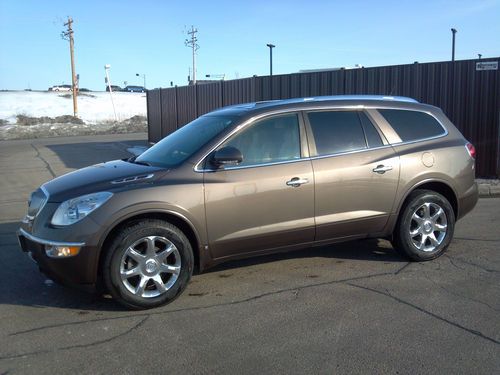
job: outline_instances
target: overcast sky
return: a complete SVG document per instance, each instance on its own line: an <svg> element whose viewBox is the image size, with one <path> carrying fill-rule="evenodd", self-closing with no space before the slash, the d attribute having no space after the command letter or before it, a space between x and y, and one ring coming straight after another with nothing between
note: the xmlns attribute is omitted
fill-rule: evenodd
<svg viewBox="0 0 500 375"><path fill-rule="evenodd" d="M449 60L451 55L451 27L457 28L456 59L473 59L480 53L485 57L500 56L500 0L372 1L270 1L218 1L214 0L198 1L93 1L50 1L0 0L0 89L46 89L52 85L71 82L68 42L61 39L60 34L67 15L74 18L76 67L80 77L80 86L94 90L104 90L104 64L111 64L111 80L114 85L142 85L143 80L134 74L146 74L147 88L170 86L171 81L178 85L185 85L191 64L191 52L184 44L187 29L192 25L198 28L199 49L197 59L197 72L199 80L207 74L225 74L227 79L269 74L269 50L265 44L274 43L274 74L297 72L302 69L330 68L355 65L374 66Z"/></svg>

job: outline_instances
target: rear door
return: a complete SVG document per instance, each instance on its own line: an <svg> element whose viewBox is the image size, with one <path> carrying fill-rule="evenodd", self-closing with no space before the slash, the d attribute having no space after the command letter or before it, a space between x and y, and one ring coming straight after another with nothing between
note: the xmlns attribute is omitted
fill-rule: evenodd
<svg viewBox="0 0 500 375"><path fill-rule="evenodd" d="M363 110L326 110L306 113L308 134L315 180L316 241L320 241L334 238L363 235L382 231L392 210L398 185L399 175L399 159L392 148L383 137L382 133L376 128Z"/></svg>
<svg viewBox="0 0 500 375"><path fill-rule="evenodd" d="M206 217L210 251L214 258L219 258L313 242L315 230L314 215L314 181L311 162L307 157L307 144L305 140L305 133L300 114L292 113L265 118L247 126L231 137L218 148L230 146L240 149L244 160L238 165L213 169L208 162L204 177Z"/></svg>

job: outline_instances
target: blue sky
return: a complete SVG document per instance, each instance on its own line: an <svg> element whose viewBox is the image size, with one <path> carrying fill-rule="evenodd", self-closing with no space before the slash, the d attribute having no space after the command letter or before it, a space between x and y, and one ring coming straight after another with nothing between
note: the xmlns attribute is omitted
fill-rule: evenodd
<svg viewBox="0 0 500 375"><path fill-rule="evenodd" d="M51 85L71 82L68 42L59 38L67 15L74 18L76 64L81 86L95 90L104 90L104 64L111 64L111 79L114 84L142 84L142 78L135 77L135 73L146 74L148 88L169 86L171 81L178 85L185 85L191 61L190 49L184 46L185 32L192 24L199 29L199 44L197 72L199 78L209 74L226 74L226 79L269 74L269 51L265 43L274 43L274 74L296 72L302 69L331 68L359 64L370 66L449 60L451 53L451 27L458 29L456 59L476 58L479 52L485 57L500 56L500 0L372 1L263 1L259 0L245 1L159 1L93 1L57 1L0 0L0 89L45 89Z"/></svg>

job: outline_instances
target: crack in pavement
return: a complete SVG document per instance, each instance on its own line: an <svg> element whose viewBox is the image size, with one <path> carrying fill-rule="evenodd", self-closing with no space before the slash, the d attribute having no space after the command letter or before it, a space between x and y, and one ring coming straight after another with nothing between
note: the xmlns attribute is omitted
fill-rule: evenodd
<svg viewBox="0 0 500 375"><path fill-rule="evenodd" d="M103 318L90 319L82 321L61 323L57 324L43 326L35 328L14 332L8 335L9 337L16 336L43 330L68 326L82 325L88 323L126 319L133 317L145 317L163 315L174 313L190 311L196 311L220 307L235 305L244 303L264 298L268 296L312 288L321 286L330 285L372 278L381 276L394 275L394 271L374 274L324 282L304 285L304 286L282 289L265 293L240 300L216 304L163 311L143 313L139 313L123 316L119 316Z"/></svg>
<svg viewBox="0 0 500 375"><path fill-rule="evenodd" d="M499 341L492 337L486 335L481 332L464 326L456 322L447 319L423 308L410 302L404 300L391 294L386 289L386 292L364 286L359 285L348 282L346 284L356 288L362 289L368 291L385 296L394 300L402 304L417 310L425 314L471 334L479 337L489 341L495 344L500 345L500 341Z"/></svg>
<svg viewBox="0 0 500 375"><path fill-rule="evenodd" d="M441 289L450 294L463 299L468 300L475 303L481 304L497 312L500 312L500 310L489 304L480 300L461 294L451 290L444 286L440 284L426 272L424 271L425 274L428 280L434 284L437 287Z"/></svg>
<svg viewBox="0 0 500 375"><path fill-rule="evenodd" d="M92 342L87 344L81 344L59 347L61 348L54 348L50 350L42 350L17 354L8 356L0 357L0 360L8 360L17 358L37 355L50 353L56 351L70 350L77 348L84 348L103 344L108 343L126 335L137 329L143 325L149 318L149 316L145 316L136 324L123 332L106 339Z"/></svg>
<svg viewBox="0 0 500 375"><path fill-rule="evenodd" d="M49 163L42 157L38 148L32 143L31 142L31 146L36 152L37 153L35 157L38 158L45 164L46 168L52 176L54 179L56 176Z"/></svg>
<svg viewBox="0 0 500 375"><path fill-rule="evenodd" d="M397 275L401 272L403 271L413 263L414 262L407 262L407 264L402 267L397 271L393 274Z"/></svg>
<svg viewBox="0 0 500 375"><path fill-rule="evenodd" d="M16 358L46 354L60 350L68 350L76 348L83 348L110 342L124 336L134 330L138 328L148 319L153 316L158 316L187 311L197 311L220 307L236 305L258 300L269 296L292 292L293 299L297 299L299 292L306 289L329 285L342 284L363 288L349 282L364 280L377 277L395 275L399 274L412 263L410 262L395 271L379 273L362 276L324 282L309 284L297 287L282 289L254 296L241 300L209 305L148 313L140 313L131 315L92 319L81 321L49 325L12 333L7 336L11 337L40 331L53 328L57 328L67 326L73 326L96 322L109 321L139 317L143 318L137 325L122 333L107 339L86 344L78 345L73 345L56 349L30 352L8 356L0 357L0 360L12 359ZM456 323L448 321L436 315L435 317L470 332L494 342L499 343L495 340L478 332L471 330ZM426 311L415 305L414 307L432 316L435 314ZM373 290L378 293L397 299L389 294ZM400 303L405 303L413 307L412 305L401 300Z"/></svg>
<svg viewBox="0 0 500 375"><path fill-rule="evenodd" d="M452 238L455 240L470 241L476 241L493 242L500 242L500 239L487 239L473 238L457 237Z"/></svg>
<svg viewBox="0 0 500 375"><path fill-rule="evenodd" d="M460 267L453 262L457 261L462 263L465 264L476 267L486 272L491 273L500 273L500 271L495 269L486 268L486 267L464 259L448 256L450 255L446 254L445 255L455 267L461 270L465 270L465 268Z"/></svg>

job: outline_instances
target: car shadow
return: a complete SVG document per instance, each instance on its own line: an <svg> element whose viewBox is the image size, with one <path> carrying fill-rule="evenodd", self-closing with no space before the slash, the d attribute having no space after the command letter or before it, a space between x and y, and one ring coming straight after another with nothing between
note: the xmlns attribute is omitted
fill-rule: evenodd
<svg viewBox="0 0 500 375"><path fill-rule="evenodd" d="M361 239L328 245L276 253L268 255L262 255L225 262L203 272L205 273L218 272L233 269L267 263L283 261L292 259L321 258L337 259L339 264L346 260L358 260L397 263L403 263L408 261L398 254L387 241L376 239Z"/></svg>
<svg viewBox="0 0 500 375"><path fill-rule="evenodd" d="M27 255L21 251L17 242L16 231L19 225L16 221L7 223L0 223L0 264L5 265L0 275L0 306L9 305L19 305L40 308L50 307L55 308L79 310L78 314L84 314L91 311L126 311L126 309L110 298L106 298L94 293L90 293L74 288L67 287L56 284L40 273L37 266ZM209 273L223 271L230 269L234 270L264 263L279 262L290 259L305 259L315 257L337 259L339 264L347 259L398 263L406 261L393 250L377 240L363 240L288 252L232 261L219 265L205 272ZM192 278L196 279L197 275Z"/></svg>
<svg viewBox="0 0 500 375"><path fill-rule="evenodd" d="M117 142L91 142L79 143L57 144L51 144L44 146L55 154L67 168L77 169L112 160L128 158L134 155L127 151L129 148L149 147L147 140L138 140L128 140Z"/></svg>

